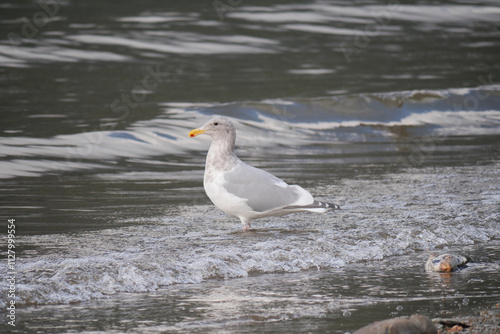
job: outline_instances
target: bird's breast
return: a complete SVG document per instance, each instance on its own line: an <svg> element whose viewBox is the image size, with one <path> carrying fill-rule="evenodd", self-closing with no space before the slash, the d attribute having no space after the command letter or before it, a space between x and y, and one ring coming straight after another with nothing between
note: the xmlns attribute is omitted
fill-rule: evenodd
<svg viewBox="0 0 500 334"><path fill-rule="evenodd" d="M214 204L216 206L223 211L231 215L238 217L252 211L248 206L245 199L243 199L228 191L225 186L227 182L223 172L211 171L209 174L205 173L204 182L204 188L207 195Z"/></svg>

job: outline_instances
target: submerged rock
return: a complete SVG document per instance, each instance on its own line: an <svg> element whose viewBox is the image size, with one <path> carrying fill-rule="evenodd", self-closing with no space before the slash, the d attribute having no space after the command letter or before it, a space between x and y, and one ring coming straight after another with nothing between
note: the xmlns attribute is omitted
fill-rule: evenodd
<svg viewBox="0 0 500 334"><path fill-rule="evenodd" d="M366 326L354 332L353 334L437 334L437 329L430 318L420 315L413 315L410 317L401 317L374 322L374 323Z"/></svg>
<svg viewBox="0 0 500 334"><path fill-rule="evenodd" d="M443 254L438 256L431 255L425 265L425 271L444 272L449 272L454 271L461 267L465 266L466 263L469 262L467 258L461 255L447 254Z"/></svg>

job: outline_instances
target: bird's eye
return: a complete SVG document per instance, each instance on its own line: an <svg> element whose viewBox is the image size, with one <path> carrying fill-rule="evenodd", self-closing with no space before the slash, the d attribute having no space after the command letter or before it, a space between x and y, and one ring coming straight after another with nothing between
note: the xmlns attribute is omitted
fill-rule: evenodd
<svg viewBox="0 0 500 334"><path fill-rule="evenodd" d="M212 123L216 126L218 125L218 122L216 122Z"/></svg>

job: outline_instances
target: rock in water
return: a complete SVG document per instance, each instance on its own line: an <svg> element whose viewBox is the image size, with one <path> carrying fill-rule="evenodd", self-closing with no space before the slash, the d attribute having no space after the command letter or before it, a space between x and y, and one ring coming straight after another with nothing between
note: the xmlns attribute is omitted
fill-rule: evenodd
<svg viewBox="0 0 500 334"><path fill-rule="evenodd" d="M437 329L430 318L420 315L413 315L410 317L401 317L379 321L364 327L354 332L353 334L437 334Z"/></svg>
<svg viewBox="0 0 500 334"><path fill-rule="evenodd" d="M466 263L469 262L467 258L461 255L447 254L443 254L438 256L431 255L426 263L425 267L426 271L441 272L449 272L454 271L461 267L465 266Z"/></svg>

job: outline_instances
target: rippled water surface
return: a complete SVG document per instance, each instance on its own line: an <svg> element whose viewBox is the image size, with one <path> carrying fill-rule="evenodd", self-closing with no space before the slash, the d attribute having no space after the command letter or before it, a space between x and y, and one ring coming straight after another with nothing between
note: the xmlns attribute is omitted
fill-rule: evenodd
<svg viewBox="0 0 500 334"><path fill-rule="evenodd" d="M2 273L7 273L7 219L16 219L16 328L2 322L2 329L22 333L100 332L105 333L219 332L349 333L375 320L416 313L437 317L471 314L500 300L500 168L500 52L500 10L495 1L444 1L440 2L366 1L253 2L213 1L123 3L114 1L4 1L0 6L0 205L2 209ZM202 187L204 160L210 139L186 135L216 114L231 117L237 129L237 154L245 161L309 190L317 199L340 204L342 211L325 214L299 214L253 221L251 231L242 232L239 220L225 215L210 203ZM423 267L430 253L452 252L469 256L474 261L466 268L448 275L426 273ZM10 283L0 280L0 314L5 321Z"/></svg>

